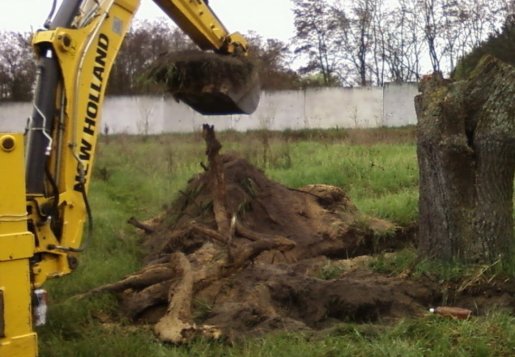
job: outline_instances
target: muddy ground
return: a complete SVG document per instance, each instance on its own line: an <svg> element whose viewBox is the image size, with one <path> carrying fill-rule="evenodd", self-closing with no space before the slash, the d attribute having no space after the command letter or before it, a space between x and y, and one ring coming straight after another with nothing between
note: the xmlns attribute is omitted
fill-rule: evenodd
<svg viewBox="0 0 515 357"><path fill-rule="evenodd" d="M145 232L143 241L147 254L144 269L119 282L98 288L93 292L110 291L117 294L123 314L137 323L153 324L155 332L162 340L177 343L185 342L198 335L236 339L242 336L257 335L276 330L299 331L324 329L337 322L388 322L399 318L422 316L432 307L444 304L471 308L476 316L482 314L493 306L515 312L515 285L513 281L487 277L481 272L465 281L444 284L430 275L413 275L411 269L395 275L381 274L370 270L369 265L373 254L387 254L397 249L416 244L415 235L416 227L398 227L389 222L361 214L343 189L318 183L298 189L291 189L268 179L263 172L238 156L220 155L221 144L217 141L212 127L204 126L208 163L203 172L190 180L187 187L169 209L150 222L131 221Z"/></svg>

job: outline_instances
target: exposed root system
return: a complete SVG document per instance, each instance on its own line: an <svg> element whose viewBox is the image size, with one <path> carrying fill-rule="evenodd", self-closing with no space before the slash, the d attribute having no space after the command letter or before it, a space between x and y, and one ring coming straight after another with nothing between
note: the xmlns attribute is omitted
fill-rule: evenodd
<svg viewBox="0 0 515 357"><path fill-rule="evenodd" d="M241 158L219 154L221 145L216 138L213 127L204 126L204 138L207 144L208 170L194 178L169 210L152 222L141 225L145 232L146 266L140 271L116 283L98 288L91 292L108 291L118 294L124 313L136 322L153 324L156 335L166 342L183 343L197 336L237 338L243 335L255 335L278 329L292 331L320 329L339 321L371 322L424 314L429 306L443 299L436 283L409 280L400 276L386 276L368 271L366 255L408 243L405 234L391 223L361 214L343 190L329 185L312 185L299 189L291 189L270 180L262 172ZM327 274L327 267L335 269Z"/></svg>

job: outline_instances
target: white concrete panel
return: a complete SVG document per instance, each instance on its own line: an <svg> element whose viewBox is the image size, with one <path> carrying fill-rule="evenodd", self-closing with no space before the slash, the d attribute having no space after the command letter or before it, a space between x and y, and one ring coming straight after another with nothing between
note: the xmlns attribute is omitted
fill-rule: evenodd
<svg viewBox="0 0 515 357"><path fill-rule="evenodd" d="M25 129L26 125L28 119L32 113L32 107L31 103L21 102L16 102L10 103L4 102L0 102L0 132L6 132L23 133Z"/></svg>
<svg viewBox="0 0 515 357"><path fill-rule="evenodd" d="M380 125L382 117L382 89L377 87L368 87L366 88L331 88L309 89L306 92L305 105L305 120L310 128L362 128L375 127Z"/></svg>
<svg viewBox="0 0 515 357"><path fill-rule="evenodd" d="M277 91L263 92L257 110L250 115L208 116L200 115L184 104L176 102L172 97L152 96L137 96L107 97L104 104L101 128L102 132L109 127L109 133L147 134L158 134L164 132L186 132L199 131L203 123L214 124L218 131L230 129L240 131L263 129L278 130L312 128L366 128L382 126L392 127L417 124L413 101L417 91L416 84L391 84L384 87L350 88L324 88L295 91ZM0 131L23 131L27 118L32 112L30 103L0 103Z"/></svg>
<svg viewBox="0 0 515 357"><path fill-rule="evenodd" d="M189 107L183 104L178 102L174 99L168 96L164 101L162 117L161 119L163 127L163 132L176 132L176 133L197 131L197 130L194 118L195 112Z"/></svg>
<svg viewBox="0 0 515 357"><path fill-rule="evenodd" d="M251 115L254 128L275 130L300 129L305 127L305 110L304 106L305 100L305 91L274 91L272 92L263 92L260 104L257 111Z"/></svg>
<svg viewBox="0 0 515 357"><path fill-rule="evenodd" d="M158 96L117 96L115 97L107 97L104 103L102 117L102 125L101 129L103 133L107 125L110 133L145 134L158 134L163 132L162 117L163 119L163 98Z"/></svg>
<svg viewBox="0 0 515 357"><path fill-rule="evenodd" d="M182 103L178 103L171 98L166 100L165 115L170 120L165 119L164 130L168 132L190 132L194 130L200 130L202 124L207 124L214 125L219 130L233 130L242 131L262 129L281 130L290 128L293 129L303 127L303 101L304 93L300 91L279 91L275 92L263 92L258 107L254 113L250 115L217 115L213 116L201 115Z"/></svg>
<svg viewBox="0 0 515 357"><path fill-rule="evenodd" d="M414 83L407 83L403 84L386 84L384 88L384 126L391 127L395 127L409 125L416 125L417 120L414 103L414 98L418 93L418 84Z"/></svg>

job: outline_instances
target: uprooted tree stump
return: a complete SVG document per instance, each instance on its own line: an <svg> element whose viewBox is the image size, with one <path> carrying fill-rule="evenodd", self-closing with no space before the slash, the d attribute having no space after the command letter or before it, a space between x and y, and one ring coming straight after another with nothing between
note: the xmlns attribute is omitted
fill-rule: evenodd
<svg viewBox="0 0 515 357"><path fill-rule="evenodd" d="M487 54L467 78L459 81L445 80L439 72L422 80L419 86L421 93L415 100L418 119L418 159L420 171L419 226L419 247L424 256L450 261L456 259L472 262L491 262L501 259L512 259L514 251L513 223L513 189L515 162L515 67Z"/></svg>
<svg viewBox="0 0 515 357"><path fill-rule="evenodd" d="M427 307L439 299L435 290L424 283L407 282L399 277L383 276L355 267L344 270L342 262L350 258L401 246L407 243L404 236L397 239L395 225L361 214L341 188L318 184L296 189L290 189L267 178L264 173L241 158L219 154L221 147L211 126L203 126L208 164L207 170L193 178L171 207L152 222L130 221L145 232L144 245L148 252L144 268L120 281L94 289L90 293L109 291L117 294L124 315L136 322L153 324L156 335L165 342L182 343L200 335L214 338L258 334L277 329L292 331L325 328L338 321L368 322L424 313ZM329 269L331 278L322 278L322 272Z"/></svg>
<svg viewBox="0 0 515 357"><path fill-rule="evenodd" d="M219 154L221 147L211 126L204 126L203 130L209 164L205 171L192 178L171 207L158 217L148 222L129 221L144 232L144 245L147 250L144 267L139 271L117 282L90 290L86 295L102 292L113 292L119 300L121 313L135 323L150 324L159 338L165 342L184 343L198 336L217 339L223 337L233 340L243 336L256 336L273 330L310 331L327 328L338 322L384 322L399 318L425 315L429 307L444 301L452 303L466 294L465 307L473 309L475 313L486 312L492 303L477 285L483 283L482 273L458 287L446 286L444 295L439 283L430 279L409 278L409 272L394 276L371 272L367 265L373 260L368 255L402 247L413 242L406 238L406 232L385 221L361 214L341 188L318 184L293 190L270 180L259 170L239 157ZM510 312L515 308L515 283L506 280L502 285L489 286L488 296L503 293L496 301Z"/></svg>

